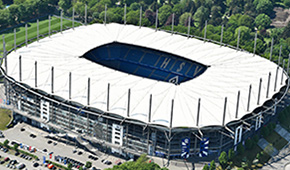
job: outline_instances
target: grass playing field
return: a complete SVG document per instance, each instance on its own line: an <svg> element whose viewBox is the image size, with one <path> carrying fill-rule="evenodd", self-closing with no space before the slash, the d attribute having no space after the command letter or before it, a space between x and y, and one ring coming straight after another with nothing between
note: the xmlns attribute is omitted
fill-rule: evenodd
<svg viewBox="0 0 290 170"><path fill-rule="evenodd" d="M8 51L14 48L14 29L10 29L10 30L0 33L0 54L1 54L0 58L2 57L3 47L3 34L5 37L6 47L6 51ZM27 23L27 40L37 37L37 21L35 20L32 22ZM25 42L25 25L23 25L17 28L16 29L16 44L18 45ZM59 32L61 28L61 22L60 18L55 17L51 17L51 33ZM49 21L50 20L46 19L44 20L40 20L39 23L39 35L43 34L47 34L49 31ZM62 19L63 30L67 28L72 27L72 21L66 19ZM82 24L79 23L75 21L74 26L78 26ZM32 40L35 41L36 39ZM41 35L40 38L42 38Z"/></svg>
<svg viewBox="0 0 290 170"><path fill-rule="evenodd" d="M12 118L11 111L6 109L1 109L0 107L0 130L4 130L7 129L6 125L10 122L11 118Z"/></svg>

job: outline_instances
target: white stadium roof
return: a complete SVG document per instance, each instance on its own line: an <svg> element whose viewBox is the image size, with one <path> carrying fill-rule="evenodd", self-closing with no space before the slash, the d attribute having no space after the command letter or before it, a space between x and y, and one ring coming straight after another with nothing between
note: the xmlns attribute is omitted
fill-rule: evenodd
<svg viewBox="0 0 290 170"><path fill-rule="evenodd" d="M227 97L225 123L238 119L251 112L273 96L285 83L281 85L282 67L278 71L277 89L274 93L274 85L277 65L270 61L259 56L225 47L195 39L155 30L148 28L129 25L122 25L113 23L108 25L98 24L77 27L45 38L12 52L8 56L8 75L19 82L19 55L22 55L22 82L31 87L35 86L34 64L37 60L38 67L37 88L50 93L51 89L51 67L54 66L54 94L68 100L69 96L69 72L72 73L72 100L87 106L87 99L88 77L91 80L90 106L106 111L107 107L107 87L110 82L110 112L127 118L128 89L131 89L130 112L130 118L148 123L148 119L150 94L152 94L152 112L150 124L155 124L169 127L171 111L171 102L174 98L172 127L196 127L198 99L201 99L199 122L199 127L216 125L221 126L223 121L223 117L225 97ZM210 66L202 75L178 85L128 74L105 67L80 57L91 49L114 41L141 46L168 52ZM269 72L272 73L268 99L266 97L267 85ZM260 100L260 105L257 105L258 94L260 78L262 78L262 84ZM235 117L238 91L240 91L240 99L237 119ZM250 108L247 112L249 89L250 83L252 86L250 104Z"/></svg>

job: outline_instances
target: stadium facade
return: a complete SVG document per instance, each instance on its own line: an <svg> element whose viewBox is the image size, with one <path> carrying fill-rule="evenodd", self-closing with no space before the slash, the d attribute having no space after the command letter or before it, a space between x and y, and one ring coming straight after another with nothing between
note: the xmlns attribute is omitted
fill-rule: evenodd
<svg viewBox="0 0 290 170"><path fill-rule="evenodd" d="M251 53L181 35L130 25L122 25L121 24L95 24L87 26L82 26L52 35L14 51L5 56L4 63L1 67L1 72L5 79L6 101L15 108L15 118L51 132L65 134L71 138L80 137L99 150L107 150L125 156L139 155L143 153L156 156L171 158L186 158L191 155L203 157L209 154L216 154L233 147L255 133L277 113L277 106L282 106L284 98L288 91L288 75L284 69L284 61L282 67L273 62Z"/></svg>

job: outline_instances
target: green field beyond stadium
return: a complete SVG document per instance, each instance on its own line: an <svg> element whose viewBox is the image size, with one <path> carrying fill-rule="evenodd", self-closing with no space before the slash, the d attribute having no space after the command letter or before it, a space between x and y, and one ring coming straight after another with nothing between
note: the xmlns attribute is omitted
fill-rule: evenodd
<svg viewBox="0 0 290 170"><path fill-rule="evenodd" d="M7 51L8 51L14 48L14 29L8 29L7 31L0 33L0 50L1 56L2 58L3 48L3 35L5 36L6 50ZM27 42L30 43L37 40L32 38L37 38L37 20L33 20L33 22L28 22L27 25L27 40L32 39L34 40ZM19 45L22 43L25 43L25 24L24 24L19 27L15 28L16 30L16 44ZM46 19L44 20L40 20L39 23L39 39L43 37L40 35L44 35L48 34L49 30L49 21L50 20ZM51 20L51 33L59 32L61 28L61 19L57 17L52 17ZM62 22L62 30L73 27L72 26L72 22L71 20L63 19ZM82 24L79 23L75 21L74 26L78 26Z"/></svg>

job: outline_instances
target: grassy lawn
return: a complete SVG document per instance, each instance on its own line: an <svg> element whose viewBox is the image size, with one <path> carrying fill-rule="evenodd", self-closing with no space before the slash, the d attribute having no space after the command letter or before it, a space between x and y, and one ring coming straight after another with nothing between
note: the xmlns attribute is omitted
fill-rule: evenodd
<svg viewBox="0 0 290 170"><path fill-rule="evenodd" d="M274 147L278 150L282 149L288 142L282 137L277 133L275 131L273 132L269 135L264 138L270 143L273 144L273 148Z"/></svg>
<svg viewBox="0 0 290 170"><path fill-rule="evenodd" d="M3 47L3 41L2 36L5 35L6 49L8 51L13 48L14 48L14 29L12 29L7 32L0 34L0 50L2 53ZM28 40L33 38L36 37L37 37L37 22L35 21L31 23L27 23L28 28L27 30ZM24 25L21 27L16 28L16 44L19 44L25 42L25 25ZM39 21L39 35L48 33L49 31L48 24L49 26L49 20L47 19L45 20ZM60 30L60 19L55 17L52 17L51 20L51 33L55 32ZM65 29L69 27L72 27L72 21L64 19L63 18L62 24L63 22L63 29ZM76 26L82 25L76 22L73 24Z"/></svg>
<svg viewBox="0 0 290 170"><path fill-rule="evenodd" d="M6 126L10 121L11 119L11 111L6 109L0 109L0 130L4 130L7 129Z"/></svg>

